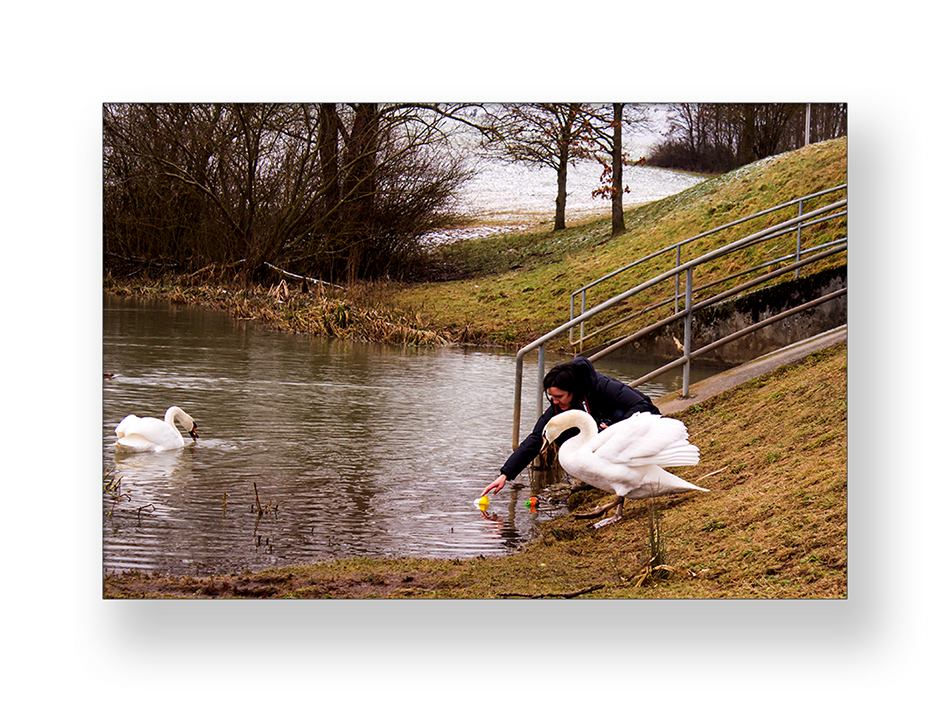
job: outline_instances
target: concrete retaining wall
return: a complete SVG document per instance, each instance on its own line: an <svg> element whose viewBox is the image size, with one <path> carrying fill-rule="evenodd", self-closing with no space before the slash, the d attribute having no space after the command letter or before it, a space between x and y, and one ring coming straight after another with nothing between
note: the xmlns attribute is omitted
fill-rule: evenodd
<svg viewBox="0 0 950 702"><path fill-rule="evenodd" d="M696 349L783 311L847 286L847 268L843 266L773 286L697 312L693 319L692 348ZM847 294L823 304L775 323L715 350L693 363L723 366L742 363L847 323ZM614 352L614 357L665 363L683 355L676 343L683 341L683 323L677 322ZM584 355L591 355L596 349L586 350Z"/></svg>

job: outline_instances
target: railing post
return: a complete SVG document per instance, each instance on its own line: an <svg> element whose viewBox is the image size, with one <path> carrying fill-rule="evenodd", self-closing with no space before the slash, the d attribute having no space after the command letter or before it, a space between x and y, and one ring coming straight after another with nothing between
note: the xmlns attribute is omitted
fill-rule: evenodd
<svg viewBox="0 0 950 702"><path fill-rule="evenodd" d="M513 416L512 450L516 450L520 443L520 425L521 401L523 378L523 357L520 353L516 358L514 403Z"/></svg>
<svg viewBox="0 0 950 702"><path fill-rule="evenodd" d="M795 260L797 264L800 260L802 227L802 222L799 222L797 226L796 255ZM798 203L798 216L801 217L803 213L803 199L800 199ZM799 274L799 268L796 268L794 272L794 279L798 280Z"/></svg>
<svg viewBox="0 0 950 702"><path fill-rule="evenodd" d="M583 351L583 342L585 330L585 320L580 321L580 351ZM581 315L583 315L586 310L586 288L581 293ZM571 329L573 330L573 326Z"/></svg>
<svg viewBox="0 0 950 702"><path fill-rule="evenodd" d="M544 410L543 405L543 381L545 373L545 344L540 344L538 351L539 356L538 359L537 386L537 418L542 415Z"/></svg>
<svg viewBox="0 0 950 702"><path fill-rule="evenodd" d="M690 366L691 342L692 300L693 267L691 265L686 272L686 282L685 307L686 315L684 319L684 332L683 349L685 362L683 368L683 385L682 396L684 399L689 397Z"/></svg>
<svg viewBox="0 0 950 702"><path fill-rule="evenodd" d="M569 318L572 322L574 318L574 305L575 293L572 292L570 298L570 314ZM573 346L574 336L574 327L572 326L569 330L569 343Z"/></svg>
<svg viewBox="0 0 950 702"><path fill-rule="evenodd" d="M677 271L675 278L674 313L679 313L680 282L680 275ZM681 246L677 244L676 251L676 267L678 268L681 264Z"/></svg>

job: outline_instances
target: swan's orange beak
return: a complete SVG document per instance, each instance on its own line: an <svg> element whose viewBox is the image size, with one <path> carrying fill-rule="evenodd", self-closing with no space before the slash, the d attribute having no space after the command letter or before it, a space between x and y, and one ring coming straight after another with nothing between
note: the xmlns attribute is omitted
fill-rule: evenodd
<svg viewBox="0 0 950 702"><path fill-rule="evenodd" d="M192 428L189 432L189 435L196 441L199 437L197 430L197 425L198 424L194 423Z"/></svg>

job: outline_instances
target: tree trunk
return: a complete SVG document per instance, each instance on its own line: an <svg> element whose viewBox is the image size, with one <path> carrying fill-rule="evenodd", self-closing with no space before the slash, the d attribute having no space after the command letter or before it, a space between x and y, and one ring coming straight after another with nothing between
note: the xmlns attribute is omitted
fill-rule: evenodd
<svg viewBox="0 0 950 702"><path fill-rule="evenodd" d="M566 193L567 171L570 159L570 149L573 141L572 136L573 123L578 113L579 105L571 104L560 126L560 133L557 145L558 151L557 174L557 188L555 222L554 231L566 229Z"/></svg>
<svg viewBox="0 0 950 702"><path fill-rule="evenodd" d="M566 206L566 189L568 162L568 146L566 143L561 145L560 150L560 154L557 171L557 190L555 220L554 231L562 230L566 228L566 218L565 214Z"/></svg>
<svg viewBox="0 0 950 702"><path fill-rule="evenodd" d="M320 119L318 136L322 187L322 214L324 218L331 219L339 206L340 198L338 139L340 120L336 110L336 105L331 103L322 103L320 107Z"/></svg>
<svg viewBox="0 0 950 702"><path fill-rule="evenodd" d="M345 229L348 233L346 271L348 283L353 284L362 274L366 258L372 249L365 243L374 236L377 164L377 154L379 143L379 112L376 103L354 104L354 119L347 146L347 176L344 180Z"/></svg>
<svg viewBox="0 0 950 702"><path fill-rule="evenodd" d="M353 218L358 224L368 223L372 218L374 207L376 164L378 141L379 118L377 104L354 104L354 120L348 145L347 167L349 168L349 185L346 189L346 198L352 202L354 206L352 210Z"/></svg>
<svg viewBox="0 0 950 702"><path fill-rule="evenodd" d="M623 103L614 103L613 108L613 132L612 155L612 234L616 235L625 231L625 227L623 207L623 161L622 138L622 123Z"/></svg>
<svg viewBox="0 0 950 702"><path fill-rule="evenodd" d="M738 159L739 165L745 165L754 161L755 127L755 106L750 104L744 104L739 107L741 111L740 129L741 128L738 152Z"/></svg>

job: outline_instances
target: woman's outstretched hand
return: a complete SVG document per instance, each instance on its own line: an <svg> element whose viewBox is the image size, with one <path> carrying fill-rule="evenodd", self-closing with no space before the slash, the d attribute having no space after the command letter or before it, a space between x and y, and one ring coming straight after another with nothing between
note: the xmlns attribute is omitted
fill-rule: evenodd
<svg viewBox="0 0 950 702"><path fill-rule="evenodd" d="M499 477L490 484L483 490L482 495L483 496L493 491L496 494L505 486L507 478L503 473Z"/></svg>

